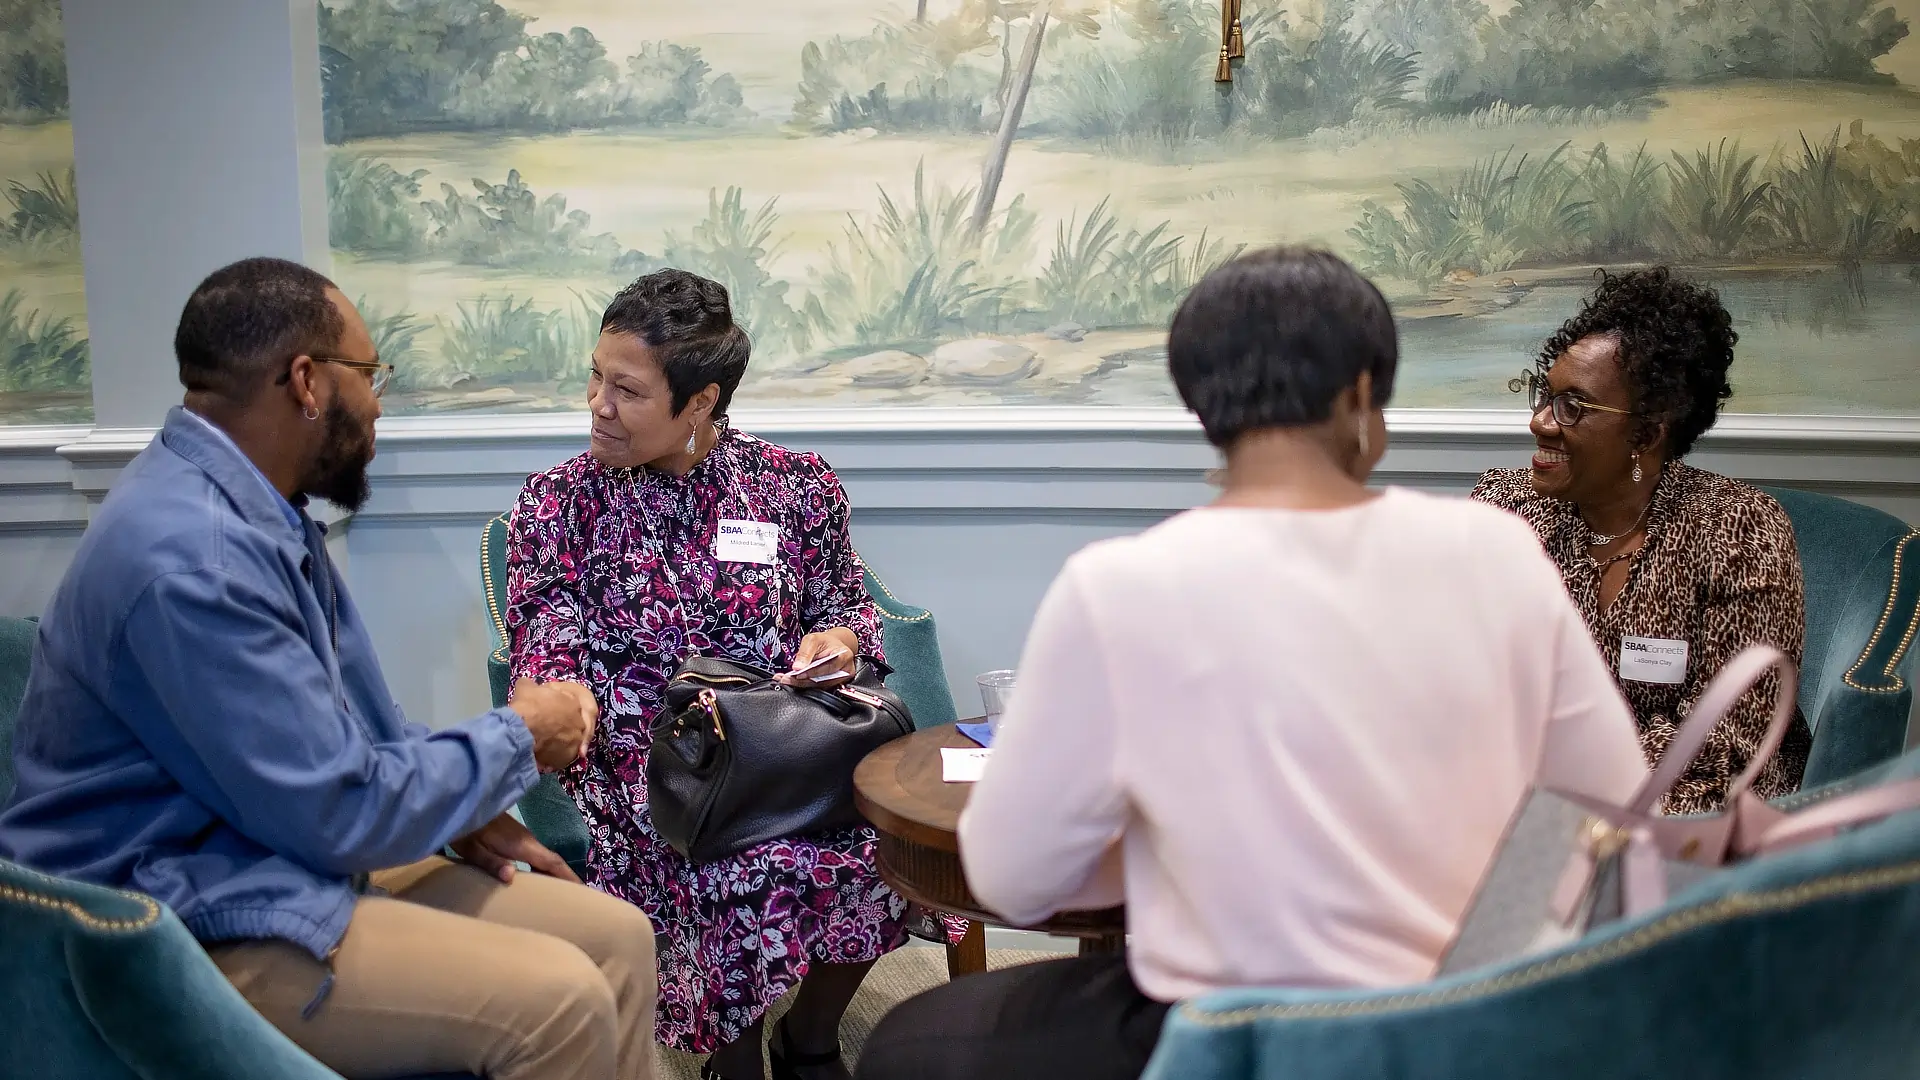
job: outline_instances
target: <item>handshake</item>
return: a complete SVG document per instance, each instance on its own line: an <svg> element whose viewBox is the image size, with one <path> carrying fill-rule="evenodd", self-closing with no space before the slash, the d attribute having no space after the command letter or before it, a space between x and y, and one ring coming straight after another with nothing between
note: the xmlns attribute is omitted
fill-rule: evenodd
<svg viewBox="0 0 1920 1080"><path fill-rule="evenodd" d="M513 687L510 706L522 719L533 738L535 760L542 772L554 772L567 766L584 754L591 741L599 711L592 693L579 683L563 681L541 683L522 678Z"/></svg>

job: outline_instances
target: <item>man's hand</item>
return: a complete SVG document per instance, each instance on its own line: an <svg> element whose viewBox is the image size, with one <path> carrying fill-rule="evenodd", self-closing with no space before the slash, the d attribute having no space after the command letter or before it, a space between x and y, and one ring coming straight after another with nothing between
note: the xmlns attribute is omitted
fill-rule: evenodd
<svg viewBox="0 0 1920 1080"><path fill-rule="evenodd" d="M477 831L455 841L449 846L462 860L505 883L511 883L516 870L514 863L523 861L535 872L576 883L580 880L561 858L538 841L524 825L506 813L502 813Z"/></svg>
<svg viewBox="0 0 1920 1080"><path fill-rule="evenodd" d="M543 772L553 772L565 767L584 754L591 741L598 714L598 706L590 690L578 683L566 681L537 683L530 679L520 679L513 687L510 705L522 719L533 737L535 760Z"/></svg>

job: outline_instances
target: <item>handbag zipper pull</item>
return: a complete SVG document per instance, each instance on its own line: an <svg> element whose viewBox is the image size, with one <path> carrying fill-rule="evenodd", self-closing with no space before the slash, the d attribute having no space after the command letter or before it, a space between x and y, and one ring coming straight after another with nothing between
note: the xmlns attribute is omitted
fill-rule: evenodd
<svg viewBox="0 0 1920 1080"><path fill-rule="evenodd" d="M845 696L877 709L884 708L884 702L876 696L860 688L851 686L842 686L838 692Z"/></svg>
<svg viewBox="0 0 1920 1080"><path fill-rule="evenodd" d="M726 738L721 723L720 714L717 703L717 698L713 690L704 688L700 691L698 700L703 709L708 713L715 735L720 741L725 742Z"/></svg>

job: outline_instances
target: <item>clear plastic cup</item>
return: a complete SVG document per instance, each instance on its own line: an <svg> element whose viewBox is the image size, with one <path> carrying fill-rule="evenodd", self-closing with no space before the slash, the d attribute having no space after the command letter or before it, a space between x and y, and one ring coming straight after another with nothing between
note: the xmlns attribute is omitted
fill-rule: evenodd
<svg viewBox="0 0 1920 1080"><path fill-rule="evenodd" d="M978 675L977 680L989 729L997 736L999 732L1001 719L1015 686L1015 670L1001 669Z"/></svg>

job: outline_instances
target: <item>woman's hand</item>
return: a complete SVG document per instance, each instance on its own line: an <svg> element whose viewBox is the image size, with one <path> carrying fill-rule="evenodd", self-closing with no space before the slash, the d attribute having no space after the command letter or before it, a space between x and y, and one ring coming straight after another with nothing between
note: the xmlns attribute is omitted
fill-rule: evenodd
<svg viewBox="0 0 1920 1080"><path fill-rule="evenodd" d="M845 627L835 627L807 635L799 643L791 671L799 672L829 656L834 657L807 675L796 679L785 675L776 676L776 681L803 688L831 689L845 684L854 677L859 657L859 642L853 631Z"/></svg>

